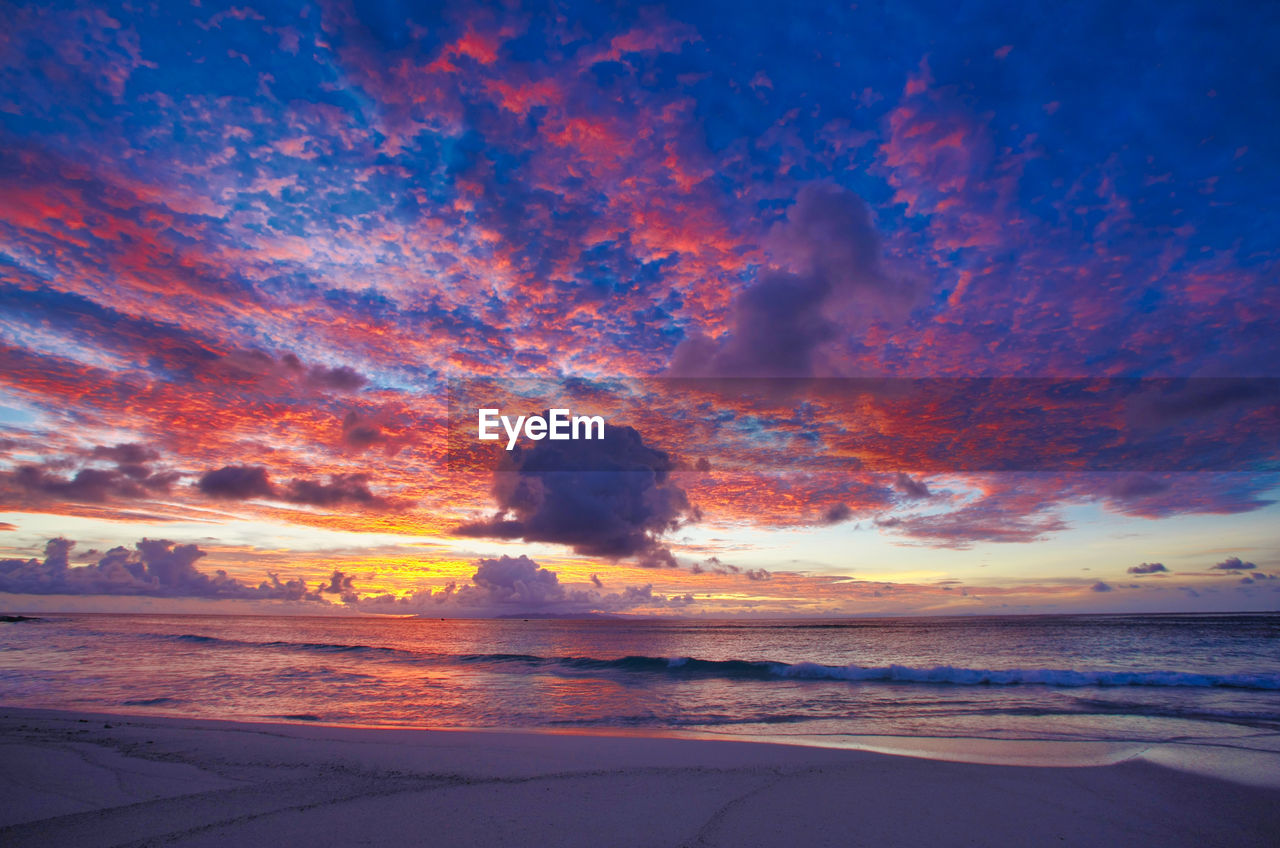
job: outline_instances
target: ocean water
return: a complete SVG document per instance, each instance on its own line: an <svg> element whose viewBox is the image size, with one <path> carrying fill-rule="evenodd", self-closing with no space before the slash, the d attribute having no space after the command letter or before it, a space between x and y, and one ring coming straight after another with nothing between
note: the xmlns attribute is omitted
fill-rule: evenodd
<svg viewBox="0 0 1280 848"><path fill-rule="evenodd" d="M1259 752L1280 751L1280 614L1206 615L1061 616L813 621L449 620L75 614L0 625L0 705L251 720L283 720L378 726L671 730L830 742L869 736L996 740L1055 740L1185 744Z"/></svg>

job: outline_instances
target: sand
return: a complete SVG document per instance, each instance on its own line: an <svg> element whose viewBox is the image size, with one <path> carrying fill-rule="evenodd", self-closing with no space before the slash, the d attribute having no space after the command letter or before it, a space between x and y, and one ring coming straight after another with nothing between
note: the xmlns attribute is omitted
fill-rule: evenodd
<svg viewBox="0 0 1280 848"><path fill-rule="evenodd" d="M1280 837L1280 791L1189 773L1138 759L1075 767L979 764L790 745L640 736L380 729L95 715L0 708L0 846L86 846L162 844L188 846L645 846L1082 846L1275 845Z"/></svg>

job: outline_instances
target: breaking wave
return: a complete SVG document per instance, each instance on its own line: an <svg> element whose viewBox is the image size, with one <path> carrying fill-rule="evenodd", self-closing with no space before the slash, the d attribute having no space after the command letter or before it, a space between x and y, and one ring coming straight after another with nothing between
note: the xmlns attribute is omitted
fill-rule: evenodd
<svg viewBox="0 0 1280 848"><path fill-rule="evenodd" d="M283 642L252 642L186 634L166 637L193 644L336 654L374 654L388 660L435 664L481 664L504 668L516 666L553 672L580 673L603 672L762 680L783 680L844 681L858 683L922 684L966 686L1040 686L1070 688L1091 687L1133 687L1224 688L1255 690L1280 690L1280 674L1210 674L1175 671L1137 671L1039 668L979 669L944 665L934 667L831 665L808 662L789 663L773 661L713 660L684 657L629 656L612 659L585 657L549 657L512 653L446 654L419 652L407 649L353 644Z"/></svg>

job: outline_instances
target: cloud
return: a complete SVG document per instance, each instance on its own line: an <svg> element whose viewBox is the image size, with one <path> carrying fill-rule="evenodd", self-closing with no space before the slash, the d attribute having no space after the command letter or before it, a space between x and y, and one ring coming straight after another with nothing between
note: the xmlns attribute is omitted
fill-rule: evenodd
<svg viewBox="0 0 1280 848"><path fill-rule="evenodd" d="M1090 590L1094 592L1104 593L1113 591L1113 587L1102 581L1099 581L1090 586Z"/></svg>
<svg viewBox="0 0 1280 848"><path fill-rule="evenodd" d="M333 506L344 504L375 506L383 505L384 501L369 490L366 474L331 474L328 483L307 479L295 479L283 488L275 486L265 466L225 466L219 469L206 472L197 483L199 490L209 496L223 499L242 500L253 498L272 498L293 503L317 506Z"/></svg>
<svg viewBox="0 0 1280 848"><path fill-rule="evenodd" d="M211 355L206 351L201 351L193 356L190 364L196 372L214 379L222 379L246 387L256 387L264 391L291 393L300 388L316 391L352 392L366 384L367 378L347 366L306 365L294 353L286 353L278 358L260 350L246 349Z"/></svg>
<svg viewBox="0 0 1280 848"><path fill-rule="evenodd" d="M645 444L639 432L628 425L610 425L603 439L537 443L532 449L519 449L507 470L495 471L492 493L500 509L491 519L462 525L456 532L466 536L512 538L569 545L577 553L614 559L634 556L641 565L675 565L674 556L659 542L661 536L679 526L682 518L697 516L686 495L668 476L675 466L668 454Z"/></svg>
<svg viewBox="0 0 1280 848"><path fill-rule="evenodd" d="M91 457L106 459L116 462L120 467L137 467L154 461L159 458L158 452L140 443L119 443L112 446L97 445L91 452Z"/></svg>
<svg viewBox="0 0 1280 848"><path fill-rule="evenodd" d="M146 539L138 541L132 550L122 547L113 548L88 565L71 567L69 555L76 542L58 537L46 543L44 560L0 559L0 592L20 594L113 595L309 601L321 601L319 592L310 590L301 579L282 581L273 574L256 586L231 578L222 569L210 574L196 569L195 563L206 554L196 545Z"/></svg>
<svg viewBox="0 0 1280 848"><path fill-rule="evenodd" d="M22 495L44 499L52 498L72 502L100 503L120 499L148 498L169 492L180 475L175 472L151 473L142 465L122 465L115 469L81 468L69 477L64 477L35 465L23 465L12 471L0 473L0 493L9 492L11 496Z"/></svg>
<svg viewBox="0 0 1280 848"><path fill-rule="evenodd" d="M925 499L931 497L931 492L923 481L917 480L903 473L898 473L893 487L905 497L911 499Z"/></svg>
<svg viewBox="0 0 1280 848"><path fill-rule="evenodd" d="M100 595L247 600L284 600L330 605L332 595L346 605L368 610L434 614L444 611L463 614L492 615L528 613L573 615L595 612L624 612L639 607L684 607L694 603L692 595L665 595L654 592L651 584L625 587L619 592L602 593L603 582L597 576L586 586L571 586L561 583L557 574L524 555L479 559L469 584L451 583L439 590L424 589L402 597L386 595L360 597L352 575L336 568L327 579L309 586L302 578L283 580L273 573L256 585L229 576L225 571L202 572L195 564L207 554L196 545L149 539L139 540L132 548L116 547L102 553L88 551L89 563L73 566L71 554L76 542L62 538L47 540L42 559L0 559L0 593L48 595ZM750 579L768 579L768 572L748 573Z"/></svg>
<svg viewBox="0 0 1280 848"><path fill-rule="evenodd" d="M321 584L319 592L326 594L338 594L343 602L349 604L358 602L358 598L353 585L353 576L345 574L340 570L335 568L327 584Z"/></svg>
<svg viewBox="0 0 1280 848"><path fill-rule="evenodd" d="M639 607L688 606L694 600L691 594L665 596L653 592L652 584L625 587L622 591L608 594L600 592L603 582L593 575L590 587L575 588L561 583L556 572L543 567L526 555L516 557L480 558L470 583L459 585L452 583L439 590L423 590L400 598L384 595L360 599L360 606L373 610L393 610L433 614L445 611L487 615L543 614L568 615L602 612L622 612Z"/></svg>
<svg viewBox="0 0 1280 848"><path fill-rule="evenodd" d="M950 490L931 492L931 496L947 511L909 512L899 510L875 520L876 525L921 542L946 547L964 547L976 542L1034 542L1069 527L1061 511L1072 503L1100 501L1122 514L1152 518L1191 513L1227 514L1257 509L1271 501L1260 497L1275 487L1277 478L1269 474L1213 473L1188 473L1159 475L1091 473L1006 473L974 475L947 483ZM1118 492L1127 492L1137 499L1123 503L1115 499ZM957 496L967 489L978 496Z"/></svg>
<svg viewBox="0 0 1280 848"><path fill-rule="evenodd" d="M977 542L1014 543L1035 542L1068 528L1068 524L1057 514L1049 509L1055 504L1050 503L1019 511L999 497L988 497L950 512L933 514L883 517L876 520L876 525L931 546L964 549Z"/></svg>
<svg viewBox="0 0 1280 848"><path fill-rule="evenodd" d="M373 505L381 503L380 499L369 491L367 477L362 474L339 474L332 475L328 484L312 480L297 479L292 482L284 493L284 499L292 502L320 506L329 506L345 503Z"/></svg>
<svg viewBox="0 0 1280 848"><path fill-rule="evenodd" d="M1170 570L1162 563L1148 563L1144 562L1136 566L1130 567L1126 571L1131 574L1143 575L1159 573L1166 573Z"/></svg>
<svg viewBox="0 0 1280 848"><path fill-rule="evenodd" d="M748 569L729 563L722 562L718 557L713 556L708 558L702 563L694 563L689 569L690 573L697 574L709 573L724 575L741 575L752 581L763 581L773 579L773 574L764 568Z"/></svg>
<svg viewBox="0 0 1280 848"><path fill-rule="evenodd" d="M514 558L505 555L498 559L479 559L477 570L472 579L475 586L468 587L463 591L479 593L485 602L497 604L517 604L527 607L538 607L565 600L565 587L559 583L556 573L542 567L524 555Z"/></svg>
<svg viewBox="0 0 1280 848"><path fill-rule="evenodd" d="M1271 473L1206 472L1158 474L1126 474L1107 480L1108 475L1082 477L1075 489L1091 498L1101 496L1110 509L1127 515L1154 518L1191 513L1231 514L1254 511L1274 503L1267 495L1273 491L1280 479ZM1104 482L1100 488L1096 482Z"/></svg>
<svg viewBox="0 0 1280 848"><path fill-rule="evenodd" d="M343 421L343 441L348 445L355 448L366 448L385 439L382 428L376 423L362 419L358 413L351 411L345 417Z"/></svg>
<svg viewBox="0 0 1280 848"><path fill-rule="evenodd" d="M168 494L181 475L174 471L153 471L150 464L159 459L158 451L139 443L123 443L110 446L99 445L75 458L50 459L43 465L23 464L12 470L0 472L0 494L26 502L60 501L97 504L120 500L145 499ZM77 464L84 459L91 463L114 462L115 468L104 468L93 465L81 467L64 477L64 469Z"/></svg>
<svg viewBox="0 0 1280 848"><path fill-rule="evenodd" d="M680 344L673 356L670 373L675 376L718 376L797 377L810 375L814 370L817 347L835 337L835 328L822 313L821 307L830 291L824 281L785 273L766 274L735 301L730 335L716 342L696 334Z"/></svg>
<svg viewBox="0 0 1280 848"><path fill-rule="evenodd" d="M352 391L361 387L367 382L366 378L348 366L328 367L315 365L306 367L293 353L287 353L280 359L290 375L308 385L319 388L343 391Z"/></svg>
<svg viewBox="0 0 1280 848"><path fill-rule="evenodd" d="M1171 488L1171 484L1168 480L1156 478L1146 474L1123 474L1108 482L1105 491L1107 496L1117 501L1126 502L1136 501L1166 492Z"/></svg>
<svg viewBox="0 0 1280 848"><path fill-rule="evenodd" d="M240 500L258 497L273 497L276 491L270 481L267 469L262 466L225 466L219 469L206 472L197 483L199 490L207 495L218 498Z"/></svg>
<svg viewBox="0 0 1280 848"><path fill-rule="evenodd" d="M1246 562L1237 557L1233 556L1211 567L1215 570L1232 571L1252 570L1257 568L1256 564L1252 562Z"/></svg>
<svg viewBox="0 0 1280 848"><path fill-rule="evenodd" d="M62 515L91 512L45 503L154 497L165 485L142 450L81 450L94 432L161 446L180 469L268 466L256 495L173 484L173 512L213 495L367 507L374 492L420 491L430 504L412 521L428 533L465 519L483 492L436 461L432 437L444 403L434 381L449 368L485 375L565 370L622 377L659 373L678 347L689 372L819 374L840 372L936 375L1100 373L1272 374L1280 289L1249 234L1249 192L1270 182L1261 145L1200 186L1203 133L1150 133L1147 145L1101 144L1134 122L1069 133L1082 114L1059 92L1047 121L1033 85L1011 100L997 76L970 73L917 24L888 21L870 4L841 8L804 50L841 61L841 71L815 75L784 53L759 50L771 33L731 16L700 21L706 41L687 49L691 30L638 16L571 15L574 25L525 26L522 16L426 13L416 3L326 4L322 22L230 21L190 42L190 55L165 49L168 35L193 25L186 4L156 4L154 14L39 14L37 3L13 8L11 42L25 46L7 68L0 107L25 119L0 178L8 249L0 381L33 414L29 447L5 453L4 500ZM942 520L919 514L909 486L882 487L903 533L944 545L1041 539L1086 500L1133 517L1255 511L1275 497L1276 476L1200 479L1152 474L1102 485L1047 481L1039 502L1001 500ZM797 471L778 483L758 456L795 439L763 420L728 452L705 451L723 472L688 485L726 527L810 522L842 500L859 516L890 507ZM1256 406L1246 385L1155 396L1134 418L1160 427L1232 419ZM897 103L877 52L855 49L869 22L900 57L933 56L941 88L923 65ZM935 286L916 314L889 333L866 317L897 314L908 301L896 262ZM898 416L888 438L930 445L933 418ZM813 174L830 174L863 192L877 217L841 189L796 185ZM1039 81L1053 53L1018 44L1020 71ZM549 537L577 539L574 534L507 509L505 516ZM1028 447L979 428L997 461ZM932 481L931 512L970 503ZM319 97L337 68L359 97ZM663 562L662 534L642 518L620 521L659 541L648 562ZM288 482L312 461L319 470L369 474ZM1195 76L1171 74L1158 84L1188 96ZM725 86L724 66L746 67L741 90ZM831 119L881 101L843 130ZM1027 568L1053 571L1052 557L1027 552ZM1164 175L1145 172L1140 149L1151 147ZM1240 133L1268 136L1267 122L1240 121ZM377 456L399 444L413 444L403 462ZM347 528L389 529L348 515ZM1213 103L1231 113L1233 85ZM315 522L311 510L293 510L287 520ZM75 454L89 469L48 461ZM334 449L363 455L340 467ZM1061 162L1098 163L1059 174ZM34 463L25 485L10 473ZM1140 189L1144 176L1171 183Z"/></svg>
<svg viewBox="0 0 1280 848"><path fill-rule="evenodd" d="M1237 416L1242 416L1255 409L1273 410L1280 386L1277 381L1246 378L1223 378L1180 381L1152 381L1152 390L1129 399L1128 420L1136 426L1154 428L1163 427L1186 419L1213 415L1226 411Z"/></svg>
<svg viewBox="0 0 1280 848"><path fill-rule="evenodd" d="M852 511L848 505L838 502L830 505L823 511L819 523L823 525L833 525L849 520L852 516Z"/></svg>
<svg viewBox="0 0 1280 848"><path fill-rule="evenodd" d="M881 266L879 240L868 209L858 196L840 187L812 184L801 189L785 221L770 234L771 251L778 266L763 273L734 301L728 334L714 340L700 334L690 335L674 352L668 373L677 376L722 377L802 377L831 371L822 362L822 347L841 335L843 319L885 312L901 312L914 297L905 285L889 277Z"/></svg>

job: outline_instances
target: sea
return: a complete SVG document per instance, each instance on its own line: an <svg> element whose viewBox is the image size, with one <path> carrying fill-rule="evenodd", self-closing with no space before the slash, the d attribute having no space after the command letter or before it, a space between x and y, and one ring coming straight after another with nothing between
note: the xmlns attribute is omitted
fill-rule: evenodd
<svg viewBox="0 0 1280 848"><path fill-rule="evenodd" d="M0 623L0 706L97 712L369 726L532 729L593 732L682 732L856 747L859 740L1027 740L1179 745L1265 754L1280 767L1280 614L1218 615L1091 615L823 620L547 619L452 620L383 618L81 614L40 614L37 619Z"/></svg>

